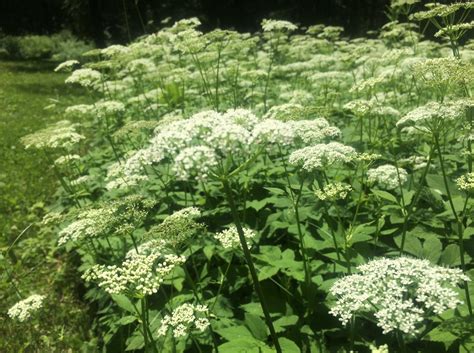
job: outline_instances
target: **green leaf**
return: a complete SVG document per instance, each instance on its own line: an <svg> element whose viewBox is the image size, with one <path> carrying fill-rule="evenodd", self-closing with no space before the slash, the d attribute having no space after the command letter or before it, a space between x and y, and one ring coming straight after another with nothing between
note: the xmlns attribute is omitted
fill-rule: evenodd
<svg viewBox="0 0 474 353"><path fill-rule="evenodd" d="M247 203L247 207L255 209L257 212L264 208L268 203L268 200L266 199L262 199L264 200L254 200Z"/></svg>
<svg viewBox="0 0 474 353"><path fill-rule="evenodd" d="M447 195L447 193L443 177L442 175L433 174L429 174L426 178L426 181L429 187L435 192L441 195ZM448 186L452 196L459 196L460 194L455 184L448 180Z"/></svg>
<svg viewBox="0 0 474 353"><path fill-rule="evenodd" d="M274 322L275 330L278 332L282 332L286 330L286 327L295 325L298 321L298 316L294 315L287 315L289 316L284 316L275 321Z"/></svg>
<svg viewBox="0 0 474 353"><path fill-rule="evenodd" d="M218 347L219 353L274 353L274 350L271 349L262 342L259 341L252 337L244 338L237 339L227 342L223 344Z"/></svg>
<svg viewBox="0 0 474 353"><path fill-rule="evenodd" d="M352 244L369 240L373 239L372 238L371 234L374 234L376 230L376 226L369 226L374 222L369 222L371 223L361 224L357 226L352 230L351 235L349 242Z"/></svg>
<svg viewBox="0 0 474 353"><path fill-rule="evenodd" d="M256 338L262 341L266 340L268 336L268 332L267 327L265 323L259 316L247 313L245 315L245 323L248 328L255 338Z"/></svg>
<svg viewBox="0 0 474 353"><path fill-rule="evenodd" d="M131 313L137 314L136 313L136 311L132 303L129 298L128 298L124 295L118 294L114 294L113 293L112 298L119 307Z"/></svg>
<svg viewBox="0 0 474 353"><path fill-rule="evenodd" d="M279 272L279 268L274 266L268 266L270 265L261 267L257 270L258 272L258 277L259 281L262 281L272 277L278 273Z"/></svg>
<svg viewBox="0 0 474 353"><path fill-rule="evenodd" d="M456 244L449 244L444 250L440 258L440 263L446 265L454 266L462 264L461 263L459 246Z"/></svg>
<svg viewBox="0 0 474 353"><path fill-rule="evenodd" d="M301 352L298 346L292 341L284 337L278 339L281 346L282 350L283 353L301 353Z"/></svg>
<svg viewBox="0 0 474 353"><path fill-rule="evenodd" d="M391 203L399 205L396 197L390 193L382 190L372 189L372 193L376 195L376 196L391 202Z"/></svg>
<svg viewBox="0 0 474 353"><path fill-rule="evenodd" d="M215 252L216 247L213 245L207 245L203 248L203 252L207 259L208 260L210 260L213 256Z"/></svg>
<svg viewBox="0 0 474 353"><path fill-rule="evenodd" d="M441 255L442 248L442 244L440 240L438 239L436 235L432 234L429 238L424 241L423 246L423 257L429 260L434 263L438 263L438 261Z"/></svg>
<svg viewBox="0 0 474 353"><path fill-rule="evenodd" d="M127 346L125 350L127 351L136 350L141 348L144 347L144 339L142 335L140 334L141 335L133 336L129 337L129 338L127 341Z"/></svg>
<svg viewBox="0 0 474 353"><path fill-rule="evenodd" d="M285 191L279 188L270 187L266 187L264 188L272 193L272 194L277 195L285 195Z"/></svg>
<svg viewBox="0 0 474 353"><path fill-rule="evenodd" d="M117 324L121 326L124 326L134 322L138 319L137 318L136 316L125 316L116 321L116 325Z"/></svg>
<svg viewBox="0 0 474 353"><path fill-rule="evenodd" d="M404 247L404 251L417 257L422 257L423 255L423 248L420 240L411 234L407 232ZM402 238L402 236L399 236L394 239L398 247L401 248Z"/></svg>
<svg viewBox="0 0 474 353"><path fill-rule="evenodd" d="M442 322L439 326L434 329L429 333L429 337L431 340L445 343L449 343L459 339L463 344L474 344L474 318L468 316L464 317L456 317Z"/></svg>
<svg viewBox="0 0 474 353"><path fill-rule="evenodd" d="M244 326L233 326L229 327L216 330L218 334L224 338L229 341L233 341L241 339L250 338L254 340L256 340L255 339L249 330Z"/></svg>

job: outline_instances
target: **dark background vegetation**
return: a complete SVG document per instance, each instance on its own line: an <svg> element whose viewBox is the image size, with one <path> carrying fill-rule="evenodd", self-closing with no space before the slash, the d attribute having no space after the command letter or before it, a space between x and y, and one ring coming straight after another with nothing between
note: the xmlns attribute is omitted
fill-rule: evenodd
<svg viewBox="0 0 474 353"><path fill-rule="evenodd" d="M0 28L6 34L18 35L27 34L51 34L67 28L80 37L94 40L99 46L107 42L123 42L142 34L153 32L163 25L159 22L170 17L172 21L187 17L198 16L203 23L205 29L211 29L216 27L231 28L242 31L254 31L258 29L260 21L264 18L286 19L304 26L305 25L320 23L343 26L349 35L360 35L371 29L376 29L386 22L385 10L390 0L0 0Z"/></svg>

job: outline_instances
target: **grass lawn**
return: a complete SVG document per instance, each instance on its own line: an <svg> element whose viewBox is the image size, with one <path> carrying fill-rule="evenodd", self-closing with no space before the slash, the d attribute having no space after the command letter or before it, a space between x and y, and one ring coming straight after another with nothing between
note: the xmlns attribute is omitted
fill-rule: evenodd
<svg viewBox="0 0 474 353"><path fill-rule="evenodd" d="M80 289L73 279L77 277L69 260L54 251L54 238L52 232L39 232L37 225L45 213L45 208L52 199L57 187L53 173L44 156L33 150L25 150L20 141L22 136L43 128L52 122L62 119L58 107L71 104L82 99L82 92L64 85L65 75L52 72L55 64L46 62L0 62L0 276L0 352L65 352L69 350L76 352L84 341L89 339L90 319L83 304L78 300ZM33 293L43 294L54 293L55 303L49 303L40 327L33 327L27 322L21 324L13 323L6 313L9 307L19 300Z"/></svg>

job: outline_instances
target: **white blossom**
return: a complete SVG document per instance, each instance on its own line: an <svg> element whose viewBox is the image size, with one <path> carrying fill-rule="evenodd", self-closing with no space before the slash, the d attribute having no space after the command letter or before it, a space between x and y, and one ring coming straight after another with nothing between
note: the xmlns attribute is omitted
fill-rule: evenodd
<svg viewBox="0 0 474 353"><path fill-rule="evenodd" d="M458 269L453 269L432 265L429 261L405 257L391 259L387 258L376 259L358 267L359 273L346 276L336 281L330 290L331 294L336 297L336 303L329 312L338 317L344 325L356 314L372 313L375 318L377 325L382 328L385 334L397 330L410 335L414 335L419 332L424 322L432 315L442 314L445 310L454 309L460 302L455 287L458 282L470 280Z"/></svg>
<svg viewBox="0 0 474 353"><path fill-rule="evenodd" d="M44 299L47 298L43 295L34 294L25 299L20 301L14 305L8 310L8 314L10 318L18 320L19 322L23 322L31 318L33 314L39 310L43 305Z"/></svg>
<svg viewBox="0 0 474 353"><path fill-rule="evenodd" d="M157 336L165 336L169 330L175 338L181 338L185 337L194 330L201 332L205 331L210 325L209 319L207 318L208 314L208 308L204 305L197 305L186 303L179 306L172 311L170 315L165 315L163 318L157 331Z"/></svg>
<svg viewBox="0 0 474 353"><path fill-rule="evenodd" d="M377 183L382 189L391 190L395 189L404 184L407 180L408 175L406 171L402 168L398 168L394 166L390 165L381 165L381 166L371 169L367 171L368 182L372 184Z"/></svg>
<svg viewBox="0 0 474 353"><path fill-rule="evenodd" d="M338 142L331 142L327 144L319 144L294 151L289 157L289 163L294 165L301 166L301 168L309 172L330 166L337 163L346 163L351 161L357 156L355 149L349 146L344 145Z"/></svg>
<svg viewBox="0 0 474 353"><path fill-rule="evenodd" d="M240 240L236 226L234 224L228 228L220 232L215 234L214 236L221 244L225 248L231 248L240 247ZM256 235L254 231L248 228L243 228L244 236L246 240L248 245L250 246L252 240Z"/></svg>

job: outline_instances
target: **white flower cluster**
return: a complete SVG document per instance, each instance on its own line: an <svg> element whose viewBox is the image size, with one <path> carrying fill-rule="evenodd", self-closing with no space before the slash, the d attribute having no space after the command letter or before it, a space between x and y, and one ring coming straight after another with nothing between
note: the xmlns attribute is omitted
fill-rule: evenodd
<svg viewBox="0 0 474 353"><path fill-rule="evenodd" d="M124 104L118 101L113 101L109 100L111 101L101 101L96 103L94 109L95 107L95 114L100 118L109 116L113 116L120 113L124 112L125 108Z"/></svg>
<svg viewBox="0 0 474 353"><path fill-rule="evenodd" d="M423 156L415 156L415 155L400 160L400 164L405 165L411 166L414 170L419 170L425 168L427 165L427 158Z"/></svg>
<svg viewBox="0 0 474 353"><path fill-rule="evenodd" d="M474 173L468 173L456 179L456 183L459 189L463 191L469 192L473 192L474 190Z"/></svg>
<svg viewBox="0 0 474 353"><path fill-rule="evenodd" d="M309 172L327 167L337 163L346 163L351 161L358 155L353 147L344 145L338 142L331 142L327 144L319 144L307 147L294 151L289 157L289 163L294 165L301 166L301 168Z"/></svg>
<svg viewBox="0 0 474 353"><path fill-rule="evenodd" d="M208 309L205 305L194 305L189 303L185 303L174 309L170 315L165 315L157 332L157 336L165 336L170 329L172 332L174 338L181 338L185 337L194 330L197 330L201 332L205 331L210 324L208 317L207 319Z"/></svg>
<svg viewBox="0 0 474 353"><path fill-rule="evenodd" d="M264 32L281 32L286 31L290 32L296 30L298 27L289 21L279 20L264 19L261 24L262 28Z"/></svg>
<svg viewBox="0 0 474 353"><path fill-rule="evenodd" d="M186 257L168 253L164 253L164 248L162 244L155 241L150 241L140 248L143 253L134 251L130 251L120 266L112 265L107 266L103 265L95 265L87 270L82 277L87 281L94 281L109 294L125 294L134 296L141 295L150 295L156 293L159 289L162 283L171 272L186 261Z"/></svg>
<svg viewBox="0 0 474 353"><path fill-rule="evenodd" d="M42 307L44 302L45 296L36 294L34 294L25 299L20 301L14 305L8 310L8 314L10 318L15 319L21 322L23 322L28 319L37 311Z"/></svg>
<svg viewBox="0 0 474 353"><path fill-rule="evenodd" d="M70 106L66 108L65 113L67 116L78 117L78 118L89 117L94 113L94 106L92 105L83 104L80 104L76 105Z"/></svg>
<svg viewBox="0 0 474 353"><path fill-rule="evenodd" d="M172 120L165 124L159 124L155 130L156 135L151 139L149 146L136 152L121 165L114 165L109 171L107 188L130 186L144 179L141 175L144 167L164 161L170 161L172 165L171 169L180 180L206 180L209 176L211 171L224 159L231 157L235 163L243 162L251 155L252 151L261 146L265 146L269 150L276 145L292 148L303 145L318 143L340 136L340 129L330 125L325 118L318 118L311 120L283 121L272 119L259 119L251 111L243 109L233 109L223 113L212 111L205 111L198 113L187 119Z"/></svg>
<svg viewBox="0 0 474 353"><path fill-rule="evenodd" d="M180 245L187 240L200 231L204 230L204 225L196 221L197 218L201 217L201 213L199 209L194 207L188 207L175 212L164 219L163 222L151 228L147 235L155 239L159 239L169 245L173 247Z"/></svg>
<svg viewBox="0 0 474 353"><path fill-rule="evenodd" d="M203 181L207 179L212 169L218 164L217 157L214 149L206 146L191 146L183 149L175 158L175 162L173 168L173 170L179 180L190 180L194 179Z"/></svg>
<svg viewBox="0 0 474 353"><path fill-rule="evenodd" d="M408 175L404 169L400 168L390 165L382 165L372 169L367 170L367 176L369 184L377 183L382 189L391 190L398 188L400 184L403 185L407 181Z"/></svg>
<svg viewBox="0 0 474 353"><path fill-rule="evenodd" d="M454 287L461 281L470 280L458 269L451 269L433 265L429 261L405 257L392 259L384 258L373 260L368 263L358 267L359 273L347 276L336 281L330 290L331 294L337 298L336 303L331 310L331 314L338 317L344 325L356 314L372 313L377 321L377 325L383 329L384 334L397 330L410 335L414 335L419 331L422 324L432 315L442 314L445 310L453 309L461 302Z"/></svg>
<svg viewBox="0 0 474 353"><path fill-rule="evenodd" d="M438 37L448 36L451 34L455 34L453 33L459 34L459 32L465 32L469 30L474 28L474 21L470 21L472 22L460 23L456 24L448 27L442 28L437 32L433 36Z"/></svg>
<svg viewBox="0 0 474 353"><path fill-rule="evenodd" d="M86 184L92 180L92 177L89 175L83 175L71 180L70 181L70 185L73 186L83 185Z"/></svg>
<svg viewBox="0 0 474 353"><path fill-rule="evenodd" d="M71 75L66 79L66 83L74 84L78 84L84 87L89 88L95 88L101 82L102 78L102 74L98 71L88 68L80 69L73 71Z"/></svg>
<svg viewBox="0 0 474 353"><path fill-rule="evenodd" d="M134 173L137 168L126 168L124 166L121 162L115 162L109 166L107 170L107 180L109 180L105 187L109 190L116 189L125 189L137 185L141 182L147 180L147 176ZM138 169L140 169L141 165L142 164L138 164Z"/></svg>
<svg viewBox="0 0 474 353"><path fill-rule="evenodd" d="M428 9L428 10L415 13L411 17L419 21L423 20L432 19L438 17L446 17L451 15L457 11L461 9L474 9L474 3L468 1L466 2L457 2L450 4L442 4L438 2L430 2L425 5Z"/></svg>
<svg viewBox="0 0 474 353"><path fill-rule="evenodd" d="M61 166L69 164L73 161L78 160L81 158L79 155L75 154L69 154L67 155L61 156L54 161L54 164L58 166Z"/></svg>
<svg viewBox="0 0 474 353"><path fill-rule="evenodd" d="M396 124L398 128L410 127L420 132L435 131L445 124L451 124L461 118L464 112L464 108L462 105L455 102L446 102L442 104L437 102L430 102L422 106L414 109L401 118Z"/></svg>
<svg viewBox="0 0 474 353"><path fill-rule="evenodd" d="M378 347L377 347L373 345L370 346L371 352L372 353L389 353L389 350L388 345L384 344L386 345L382 345Z"/></svg>
<svg viewBox="0 0 474 353"><path fill-rule="evenodd" d="M237 229L235 225L233 225L228 228L220 232L215 234L215 237L221 244L226 249L240 247L240 241ZM248 246L250 246L252 239L255 238L256 234L254 231L248 228L243 228L245 238Z"/></svg>
<svg viewBox="0 0 474 353"><path fill-rule="evenodd" d="M343 106L344 109L349 111L356 115L357 116L362 117L368 114L374 106L374 102L362 99L356 99L358 100L353 100L347 103Z"/></svg>
<svg viewBox="0 0 474 353"><path fill-rule="evenodd" d="M62 72L60 71L66 72L70 72L76 66L80 65L79 61L75 60L68 60L66 61L61 63L53 70L56 72Z"/></svg>
<svg viewBox="0 0 474 353"><path fill-rule="evenodd" d="M69 149L85 138L84 136L76 132L76 128L77 124L74 124L67 120L63 120L54 124L47 128L25 136L20 139L27 149L32 147L38 149L49 148L53 149L58 148L62 148Z"/></svg>
<svg viewBox="0 0 474 353"><path fill-rule="evenodd" d="M324 186L323 189L317 190L315 192L316 197L322 200L334 201L340 199L345 199L352 190L351 186L347 184L336 182L338 183L331 183Z"/></svg>
<svg viewBox="0 0 474 353"><path fill-rule="evenodd" d="M99 207L87 209L74 216L74 220L60 231L58 235L58 245L63 245L69 242L78 242L84 239L97 237L107 235L125 235L134 230L136 225L140 223L146 216L149 209L153 206L154 202L144 198L139 195L131 195L118 200L105 203Z"/></svg>
<svg viewBox="0 0 474 353"><path fill-rule="evenodd" d="M84 238L95 237L99 234L104 233L109 226L111 218L113 217L114 211L113 209L106 207L101 208L92 209L81 212L78 216L76 220L61 230L58 235L58 245L61 246L69 242L76 242Z"/></svg>

